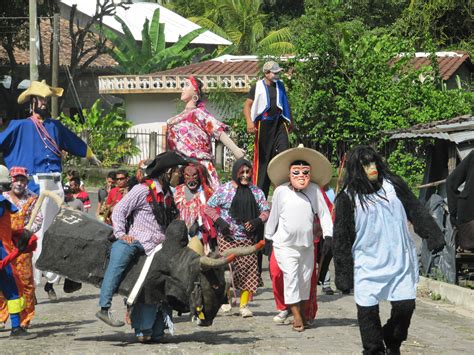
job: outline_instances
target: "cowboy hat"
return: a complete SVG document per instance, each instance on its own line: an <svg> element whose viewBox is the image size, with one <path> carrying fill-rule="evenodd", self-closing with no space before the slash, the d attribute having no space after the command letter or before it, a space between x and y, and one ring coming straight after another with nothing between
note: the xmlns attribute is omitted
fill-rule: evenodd
<svg viewBox="0 0 474 355"><path fill-rule="evenodd" d="M311 181L322 187L326 185L330 182L332 175L332 166L328 159L319 152L309 148L305 148L301 143L299 146L282 152L273 158L268 165L268 175L273 184L277 186L289 181L289 172L290 164L295 161L300 160L308 162L311 167Z"/></svg>
<svg viewBox="0 0 474 355"><path fill-rule="evenodd" d="M158 177L161 173L165 172L170 168L180 165L186 165L187 161L183 157L177 153L173 151L168 151L160 154L156 156L154 160L147 166L145 171L147 176L154 177Z"/></svg>
<svg viewBox="0 0 474 355"><path fill-rule="evenodd" d="M42 82L36 81L32 81L28 89L21 93L18 98L18 104L23 104L28 101L30 96L37 96L45 98L52 96L57 97L61 97L63 93L64 89L57 87L52 87L46 84L45 80L40 81Z"/></svg>

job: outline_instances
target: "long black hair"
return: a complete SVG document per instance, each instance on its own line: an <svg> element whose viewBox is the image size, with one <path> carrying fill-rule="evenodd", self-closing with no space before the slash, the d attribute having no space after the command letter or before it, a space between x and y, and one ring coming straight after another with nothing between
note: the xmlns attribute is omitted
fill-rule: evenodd
<svg viewBox="0 0 474 355"><path fill-rule="evenodd" d="M396 176L390 170L383 160L383 159L371 146L361 145L353 148L348 154L346 162L346 169L342 191L346 190L350 196L353 203L354 203L356 195L359 198L362 208L366 207L368 202L372 200L374 193L383 198L385 198L381 192L383 180L385 179L393 183ZM378 178L376 182L371 182L368 178L364 169L364 165L368 165L373 162L376 164L378 174Z"/></svg>

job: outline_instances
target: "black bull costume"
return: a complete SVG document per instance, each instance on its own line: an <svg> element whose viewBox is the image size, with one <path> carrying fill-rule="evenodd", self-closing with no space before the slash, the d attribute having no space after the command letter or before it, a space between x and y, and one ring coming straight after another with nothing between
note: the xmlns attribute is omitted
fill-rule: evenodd
<svg viewBox="0 0 474 355"><path fill-rule="evenodd" d="M166 237L161 250L156 253L136 302L151 304L167 303L174 310L184 313L190 312L198 317L202 326L211 325L221 305L226 302L225 291L224 266L238 256L252 254L264 246L262 242L254 246L229 250L223 256L205 257L187 247L188 242L187 229L183 221L173 221L166 231ZM84 213L63 207L44 237L42 252L37 262L37 267L41 270L52 271L76 281L88 283L100 287L108 261L108 256L112 243L109 239L113 233L112 228L98 221ZM144 254L132 262L125 272L117 292L125 297L129 295L139 276L146 258Z"/></svg>

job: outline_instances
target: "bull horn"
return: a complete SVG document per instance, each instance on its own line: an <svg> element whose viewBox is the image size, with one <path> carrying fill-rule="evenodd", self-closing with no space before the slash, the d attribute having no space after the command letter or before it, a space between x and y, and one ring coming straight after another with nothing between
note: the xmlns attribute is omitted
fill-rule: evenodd
<svg viewBox="0 0 474 355"><path fill-rule="evenodd" d="M228 249L221 254L225 257L234 253L237 257L249 255L257 252L262 249L265 245L265 240L261 240L256 244L252 246L244 247L239 247Z"/></svg>
<svg viewBox="0 0 474 355"><path fill-rule="evenodd" d="M35 220L37 215L41 208L44 200L47 197L52 199L60 208L63 203L63 199L57 194L51 191L46 191L41 192L29 219L29 221L25 229L31 230L33 224Z"/></svg>
<svg viewBox="0 0 474 355"><path fill-rule="evenodd" d="M236 256L234 254L230 254L230 255L216 259L209 257L205 256L201 256L200 259L201 266L209 268L217 268L226 265L234 260Z"/></svg>

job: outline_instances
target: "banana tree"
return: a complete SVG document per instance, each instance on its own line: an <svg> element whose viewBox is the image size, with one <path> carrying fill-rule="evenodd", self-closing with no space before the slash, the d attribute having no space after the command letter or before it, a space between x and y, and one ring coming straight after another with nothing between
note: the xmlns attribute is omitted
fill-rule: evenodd
<svg viewBox="0 0 474 355"><path fill-rule="evenodd" d="M130 29L124 21L116 15L115 19L121 24L123 31L123 36L117 34L110 29L106 29L105 33L107 37L111 42L113 46L110 51L110 55L119 63L119 70L128 74L147 74L153 72L169 69L179 66L189 64L195 56L200 54L205 50L202 48L187 48L192 41L207 29L201 28L192 31L182 37L175 43L168 47L166 46L164 30L165 30L165 24L159 22L160 14L159 9L156 9L152 17L151 23L147 18L143 26L142 33L142 41L136 41Z"/></svg>

